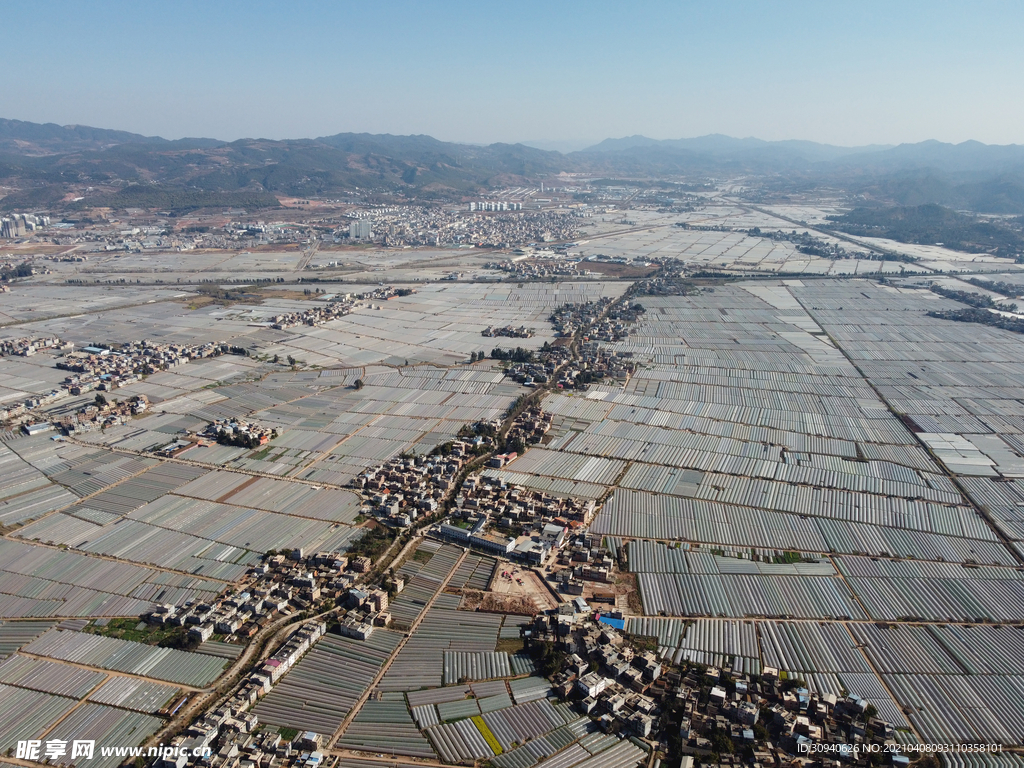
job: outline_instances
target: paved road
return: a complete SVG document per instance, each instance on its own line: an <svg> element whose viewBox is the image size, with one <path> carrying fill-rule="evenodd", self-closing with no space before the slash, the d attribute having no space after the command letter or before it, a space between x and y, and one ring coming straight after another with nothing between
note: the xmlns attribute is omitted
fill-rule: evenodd
<svg viewBox="0 0 1024 768"><path fill-rule="evenodd" d="M304 252L295 269L296 272L301 272L306 269L314 256L318 251L320 247L320 240L314 240L309 247Z"/></svg>

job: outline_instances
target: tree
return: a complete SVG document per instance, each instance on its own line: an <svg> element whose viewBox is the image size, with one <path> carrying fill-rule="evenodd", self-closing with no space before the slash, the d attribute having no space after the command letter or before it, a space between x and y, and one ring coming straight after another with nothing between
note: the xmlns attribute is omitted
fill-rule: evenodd
<svg viewBox="0 0 1024 768"><path fill-rule="evenodd" d="M448 441L437 446L430 452L433 455L448 456L451 454L453 447L452 442Z"/></svg>
<svg viewBox="0 0 1024 768"><path fill-rule="evenodd" d="M731 739L728 733L723 729L715 727L711 732L710 739L712 747L716 752L728 754L734 752L734 747Z"/></svg>
<svg viewBox="0 0 1024 768"><path fill-rule="evenodd" d="M273 358L273 363L277 364L279 361L279 355L277 354L275 354Z"/></svg>
<svg viewBox="0 0 1024 768"><path fill-rule="evenodd" d="M97 406L102 407L107 406L107 401L105 397L102 393L97 393L95 396L94 401Z"/></svg>
<svg viewBox="0 0 1024 768"><path fill-rule="evenodd" d="M355 390L360 390L364 387L364 383L362 379L360 378L355 381L353 387L354 385Z"/></svg>
<svg viewBox="0 0 1024 768"><path fill-rule="evenodd" d="M295 358L291 355L290 354L287 358L289 365L294 367L296 363L296 362Z"/></svg>
<svg viewBox="0 0 1024 768"><path fill-rule="evenodd" d="M477 360L477 352L473 351L470 356L470 362L474 364Z"/></svg>

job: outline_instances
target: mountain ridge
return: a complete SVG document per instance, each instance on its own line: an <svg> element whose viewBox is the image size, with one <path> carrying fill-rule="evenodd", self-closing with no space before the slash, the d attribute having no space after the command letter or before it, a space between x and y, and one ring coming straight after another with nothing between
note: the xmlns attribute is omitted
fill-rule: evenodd
<svg viewBox="0 0 1024 768"><path fill-rule="evenodd" d="M825 188L901 206L934 203L987 213L1024 214L1024 145L988 145L975 141L952 144L932 140L909 144L842 147L801 140L770 141L713 134L689 139L658 140L638 135L603 141L584 150L566 153L515 143L476 145L442 141L426 134L404 135L346 132L313 138L283 140L250 138L229 141L207 138L167 139L128 132L77 125L64 126L0 119L0 181L18 191L4 198L3 208L56 206L73 190L89 185L115 190L137 183L202 191L304 196L331 195L345 190L414 191L419 196L455 197L481 193L494 187L530 185L563 172L634 179L746 176L774 195Z"/></svg>

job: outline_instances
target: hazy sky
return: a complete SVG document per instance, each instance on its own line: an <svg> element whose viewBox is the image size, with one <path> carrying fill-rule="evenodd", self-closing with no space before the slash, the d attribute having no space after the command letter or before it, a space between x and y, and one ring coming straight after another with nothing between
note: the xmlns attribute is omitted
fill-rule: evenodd
<svg viewBox="0 0 1024 768"><path fill-rule="evenodd" d="M1024 143L1024 2L867 1L847 2L731 2L727 0L624 3L502 0L498 2L257 2L0 2L5 76L0 117L122 129L174 138L185 136L295 138L346 132L425 133L445 140L474 142L552 140L584 143L639 133L656 138L679 138L714 133L775 139L800 138L846 145L975 139L988 143Z"/></svg>

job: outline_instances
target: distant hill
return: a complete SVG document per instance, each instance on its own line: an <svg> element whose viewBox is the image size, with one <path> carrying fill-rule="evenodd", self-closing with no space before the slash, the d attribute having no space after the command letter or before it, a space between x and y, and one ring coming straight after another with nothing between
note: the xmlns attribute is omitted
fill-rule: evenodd
<svg viewBox="0 0 1024 768"><path fill-rule="evenodd" d="M770 161L774 158L790 162L797 157L809 164L827 164L830 170L870 170L890 172L911 169L928 169L952 173L1003 172L1024 170L1024 145L988 145L975 141L953 144L930 140L913 144L844 147L797 140L769 141L753 138L736 139L719 133L690 139L656 140L639 135L617 139L607 139L577 154L631 152L635 158L640 151L653 150L659 152L676 151L734 161Z"/></svg>
<svg viewBox="0 0 1024 768"><path fill-rule="evenodd" d="M903 170L887 173L849 174L835 180L837 184L865 198L901 205L912 206L932 203L955 209L1005 215L1024 215L1024 173L998 172L987 174L950 174L928 168Z"/></svg>
<svg viewBox="0 0 1024 768"><path fill-rule="evenodd" d="M841 147L804 141L765 141L753 138L737 139L717 134L690 139L656 140L641 136L610 139L569 156L584 167L638 174L672 173L718 175L734 174L785 175L766 182L770 190L807 192L819 187L838 189L881 202L911 206L933 203L958 209L997 214L1024 214L1024 145L987 145L973 141L954 144L932 141L892 146Z"/></svg>
<svg viewBox="0 0 1024 768"><path fill-rule="evenodd" d="M76 125L62 126L50 123L42 124L0 118L0 152L21 155L38 155L61 154L78 151L103 149L122 144L135 144L185 146L214 146L223 142L210 139L185 139L173 142L159 137L148 137L128 132Z"/></svg>
<svg viewBox="0 0 1024 768"><path fill-rule="evenodd" d="M525 178L539 174L557 173L565 168L565 157L558 152L546 151L519 144L498 143L485 146L469 145L443 142L428 136L401 136L344 133L315 140L344 152L351 157L385 157L406 167L401 179L407 184L481 184L493 177L500 178L504 176Z"/></svg>
<svg viewBox="0 0 1024 768"><path fill-rule="evenodd" d="M1014 259L1024 253L1024 237L1019 230L992 222L983 221L934 204L920 206L879 208L858 208L844 215L830 217L830 226L849 234L864 236L881 237L907 243L928 244L940 244L951 249L974 253L989 253Z"/></svg>
<svg viewBox="0 0 1024 768"><path fill-rule="evenodd" d="M811 162L825 161L867 152L877 152L891 147L883 145L873 145L861 147L843 147L798 140L768 141L755 138L736 139L719 133L689 139L657 140L638 135L619 139L609 139L582 151L586 153L597 152L615 152L640 148L654 148L683 151L698 154L703 154L721 158L752 159L760 154L766 158L775 157L799 158Z"/></svg>
<svg viewBox="0 0 1024 768"><path fill-rule="evenodd" d="M711 135L688 139L656 140L642 136L608 139L584 150L565 154L522 144L469 145L441 141L430 136L351 133L292 140L245 139L229 142L206 138L173 140L107 129L0 120L0 183L17 190L0 201L2 210L60 208L89 185L113 204L125 197L116 195L134 185L128 197L152 199L156 191L192 190L195 194L167 198L179 206L207 199L197 193L239 194L248 201L268 201L271 195L317 196L354 190L383 192L410 191L422 197L462 197L498 186L528 185L564 171L638 180L747 176L752 186L777 197L825 188L883 204L911 206L929 204L988 213L1024 214L1024 146L989 146L974 141L955 145L933 141L897 146L842 147L806 141L778 141Z"/></svg>
<svg viewBox="0 0 1024 768"><path fill-rule="evenodd" d="M967 141L956 145L930 140L913 144L905 144L875 152L848 157L838 161L836 165L841 168L854 168L890 172L909 169L929 169L948 173L1015 172L1024 171L1024 145L988 145L975 141Z"/></svg>
<svg viewBox="0 0 1024 768"><path fill-rule="evenodd" d="M553 140L526 140L519 143L526 146L547 151L555 151L565 154L582 150L592 145L594 141Z"/></svg>
<svg viewBox="0 0 1024 768"><path fill-rule="evenodd" d="M497 185L525 183L527 179L564 170L565 156L521 145L497 144L484 147L443 142L428 136L398 136L347 133L313 139L284 140L246 139L230 142L207 139L187 139L176 141L100 129L73 128L6 121L7 141L0 141L0 179L21 188L0 202L3 209L60 207L69 190L86 184L111 186L102 202L114 204L123 197L109 195L134 184L129 197L154 199L154 188L165 191L180 188L201 192L245 193L247 200L270 200L266 193L303 196L331 194L354 189L392 191L411 188L422 195L471 193ZM195 194L174 197L172 202L209 200ZM144 196L142 186L150 187Z"/></svg>

